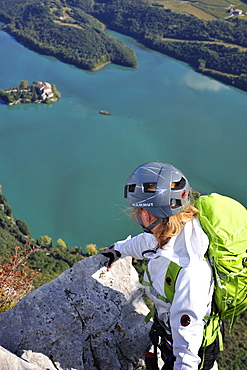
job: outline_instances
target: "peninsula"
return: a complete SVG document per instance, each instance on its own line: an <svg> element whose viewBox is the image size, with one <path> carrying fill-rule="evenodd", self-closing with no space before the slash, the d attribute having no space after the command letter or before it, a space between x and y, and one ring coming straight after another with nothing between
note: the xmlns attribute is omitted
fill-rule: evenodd
<svg viewBox="0 0 247 370"><path fill-rule="evenodd" d="M57 90L55 85L47 82L38 81L34 81L30 86L27 80L21 80L19 86L8 88L4 90L0 90L0 99L8 105L13 105L27 103L43 103L47 104L57 102L61 96L61 95Z"/></svg>
<svg viewBox="0 0 247 370"><path fill-rule="evenodd" d="M3 22L2 29L12 35L19 42L31 49L43 54L53 56L64 62L72 64L80 68L92 71L98 70L107 64L112 63L133 68L138 66L136 55L134 51L108 33L107 28L132 37L147 47L176 59L187 63L198 72L247 92L247 7L246 0L235 1L221 0L204 0L203 2L191 0L186 1L168 0L140 0L136 1L126 0L46 0L41 2L37 0L0 0L0 21Z"/></svg>

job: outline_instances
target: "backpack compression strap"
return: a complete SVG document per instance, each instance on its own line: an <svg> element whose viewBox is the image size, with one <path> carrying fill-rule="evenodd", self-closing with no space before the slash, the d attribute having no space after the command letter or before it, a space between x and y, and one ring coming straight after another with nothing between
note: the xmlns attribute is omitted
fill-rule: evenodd
<svg viewBox="0 0 247 370"><path fill-rule="evenodd" d="M170 303L172 303L174 297L175 291L175 285L178 274L181 268L179 265L171 261L169 265L168 266L165 278L164 289L165 295Z"/></svg>
<svg viewBox="0 0 247 370"><path fill-rule="evenodd" d="M203 342L202 347L206 348L208 346L213 343L218 335L219 341L219 347L221 352L223 349L223 340L221 330L221 321L218 314L215 313L210 316L205 316L204 318L205 324L203 336ZM167 269L165 280L164 288L165 294L170 303L172 303L174 297L175 291L175 285L178 274L182 267L171 261Z"/></svg>

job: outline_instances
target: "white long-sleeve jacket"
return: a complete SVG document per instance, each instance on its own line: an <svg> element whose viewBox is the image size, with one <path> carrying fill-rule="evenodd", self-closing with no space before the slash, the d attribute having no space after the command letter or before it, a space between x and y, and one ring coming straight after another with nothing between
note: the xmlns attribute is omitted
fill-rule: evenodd
<svg viewBox="0 0 247 370"><path fill-rule="evenodd" d="M198 366L201 360L197 354L202 343L204 322L203 320L206 315L210 315L213 289L213 281L211 268L206 260L203 259L208 246L208 240L207 236L203 231L197 219L186 224L183 229L180 235L171 238L167 244L165 249L158 249L155 254L151 252L156 247L157 241L153 234L142 233L128 240L115 243L114 249L120 251L122 257L131 256L139 259L143 259L142 251L151 250L144 256L150 259L148 265L148 270L151 277L153 287L160 294L164 296L164 282L168 264L172 261L183 267L180 271L178 275L175 287L175 292L172 304L166 303L154 296L148 286L146 289L146 293L153 302L156 308L159 319L165 323L170 322L173 341L173 352L176 359L174 366L174 370L198 370ZM147 283L149 281L145 273L144 279ZM182 321L182 317L187 319Z"/></svg>

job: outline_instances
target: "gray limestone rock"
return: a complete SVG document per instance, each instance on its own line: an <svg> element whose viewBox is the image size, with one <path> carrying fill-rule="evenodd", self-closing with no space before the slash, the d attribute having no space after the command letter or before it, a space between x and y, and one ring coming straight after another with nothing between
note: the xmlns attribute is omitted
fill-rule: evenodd
<svg viewBox="0 0 247 370"><path fill-rule="evenodd" d="M15 307L8 311L0 314L0 345L17 355L24 358L42 368L42 355L46 355L55 368L59 370L94 370L142 369L144 364L143 358L146 350L150 344L148 334L151 326L144 323L144 317L149 311L141 298L142 289L138 281L138 275L131 263L131 257L118 260L108 272L105 266L107 259L102 254L84 259L65 271L56 279L40 287L22 299ZM45 368L52 370L49 366Z"/></svg>
<svg viewBox="0 0 247 370"><path fill-rule="evenodd" d="M42 368L26 361L16 356L2 347L0 347L0 369L3 370L42 370Z"/></svg>

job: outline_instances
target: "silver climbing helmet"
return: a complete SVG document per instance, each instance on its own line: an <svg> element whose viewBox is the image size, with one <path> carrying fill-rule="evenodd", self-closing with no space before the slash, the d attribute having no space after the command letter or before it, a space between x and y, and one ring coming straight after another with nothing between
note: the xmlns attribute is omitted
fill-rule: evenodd
<svg viewBox="0 0 247 370"><path fill-rule="evenodd" d="M149 162L136 168L132 174L127 180L124 193L124 196L131 207L147 209L153 216L160 218L166 218L179 213L187 208L190 204L190 186L188 181L181 171L169 164L157 162Z"/></svg>

